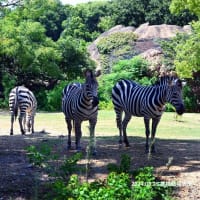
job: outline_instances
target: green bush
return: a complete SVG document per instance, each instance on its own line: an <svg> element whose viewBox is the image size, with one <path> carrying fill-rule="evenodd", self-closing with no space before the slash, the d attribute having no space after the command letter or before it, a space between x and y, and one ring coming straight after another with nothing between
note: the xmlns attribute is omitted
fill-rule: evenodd
<svg viewBox="0 0 200 200"><path fill-rule="evenodd" d="M33 165L41 167L46 167L46 162L50 159L51 155L51 149L49 145L45 144L41 145L41 146L37 148L37 147L32 145L28 147L27 147L26 151L27 149L27 155L29 159L29 163L30 161Z"/></svg>
<svg viewBox="0 0 200 200"><path fill-rule="evenodd" d="M35 165L35 166L42 167L41 170L45 170L48 175L52 177L50 186L48 183L48 193L43 194L38 198L45 199L52 199L59 200L68 199L73 200L77 199L82 200L88 199L89 200L101 199L114 200L119 200L123 199L128 200L142 200L146 199L151 200L157 199L162 200L169 198L169 187L160 185L155 183L157 182L156 178L153 174L154 169L151 167L138 168L140 169L131 172L131 158L129 155L123 154L119 165L112 164L108 165L109 171L110 171L106 179L102 180L97 179L92 182L88 182L80 181L79 176L72 173L80 172L80 166L77 165L77 162L82 158L82 154L80 153L75 154L70 157L63 160L57 156L53 154L52 147L47 144L43 144L37 147L33 146L28 147L27 149L29 161ZM56 167L53 161L57 162Z"/></svg>
<svg viewBox="0 0 200 200"><path fill-rule="evenodd" d="M103 54L107 54L111 52L111 51L120 47L124 45L126 45L136 40L137 37L136 36L133 32L118 32L110 35L101 39L100 40L97 45L99 52Z"/></svg>
<svg viewBox="0 0 200 200"><path fill-rule="evenodd" d="M159 183L153 173L154 170L153 167L148 167L140 168L131 173L130 168L130 157L127 155L122 155L120 165L110 165L110 172L105 180L96 180L92 182L81 182L78 175L72 175L69 180L67 184L60 179L56 181L53 185L52 189L55 193L50 196L54 195L54 199L62 200L60 199L78 199L82 200L86 199L91 200L99 199L118 200L124 199L127 200L142 200L146 199L149 200L153 200L157 199L162 200L171 199L169 195L170 188L168 186L160 184Z"/></svg>
<svg viewBox="0 0 200 200"><path fill-rule="evenodd" d="M4 89L3 94L4 98L5 98L3 102L1 99L0 103L0 107L7 108L8 108L9 104L8 105L9 94L11 90L12 89L14 88L16 84L16 80L17 80L15 76L11 76L9 73L5 73L3 76L2 80L2 84Z"/></svg>
<svg viewBox="0 0 200 200"><path fill-rule="evenodd" d="M114 33L100 39L97 45L97 47L100 53L100 59L102 71L103 74L108 74L112 70L112 66L117 62L120 60L129 59L130 59L137 54L136 53L134 49L134 45L133 44L136 39L136 35L132 32L117 32L119 33Z"/></svg>
<svg viewBox="0 0 200 200"><path fill-rule="evenodd" d="M113 66L112 71L110 74L105 74L99 81L99 92L100 102L102 101L100 108L103 109L108 108L106 107L110 108L111 100L111 95L113 86L121 79L128 79L144 85L148 85L151 84L151 78L148 77L148 74L147 63L145 60L138 56L135 57L129 60L122 60L117 63L117 64Z"/></svg>
<svg viewBox="0 0 200 200"><path fill-rule="evenodd" d="M155 178L153 174L153 167L144 167L146 168L142 168L136 171L137 174L134 179L133 192L134 200L152 200L156 198L157 192L156 194L156 189L153 184L154 184L155 180Z"/></svg>
<svg viewBox="0 0 200 200"><path fill-rule="evenodd" d="M184 104L187 112L195 112L197 105L196 101L197 102L196 96L195 98L194 93L189 85L187 85L183 87L183 90Z"/></svg>
<svg viewBox="0 0 200 200"><path fill-rule="evenodd" d="M53 89L49 91L46 91L47 101L46 109L49 111L61 111L62 94L62 91L67 84L67 82L65 81L60 82L54 89Z"/></svg>
<svg viewBox="0 0 200 200"><path fill-rule="evenodd" d="M115 164L110 163L107 167L109 172L115 172L119 174L120 173L126 172L124 173L130 173L131 161L131 160L130 156L126 155L127 154L122 154L121 158L121 162L120 162L119 166Z"/></svg>
<svg viewBox="0 0 200 200"><path fill-rule="evenodd" d="M62 94L62 91L66 85L70 83L71 81L70 82L66 81L61 81L60 83L56 85L53 89L49 91L45 91L46 95L46 103L47 101L45 108L45 110L52 111L61 111ZM73 81L74 82L78 82L82 83L83 81L82 79L78 79Z"/></svg>

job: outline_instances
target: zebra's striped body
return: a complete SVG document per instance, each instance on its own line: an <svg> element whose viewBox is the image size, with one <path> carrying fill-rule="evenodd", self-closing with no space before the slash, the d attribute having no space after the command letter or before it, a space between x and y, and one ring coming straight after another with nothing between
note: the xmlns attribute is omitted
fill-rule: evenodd
<svg viewBox="0 0 200 200"><path fill-rule="evenodd" d="M122 132L123 134L123 139L126 145L126 146L130 146L127 138L126 130L128 123L133 115L139 117L144 117L145 126L146 130L146 151L149 151L149 137L150 133L149 122L152 118L152 128L151 137L153 141L155 136L157 126L160 120L163 113L165 104L168 102L172 104L175 107L178 114L182 114L184 112L184 108L182 98L182 84L180 79L173 81L173 83L163 84L162 83L151 86L141 86L136 83L129 80L122 80L118 82L113 88L112 93L112 100L114 105L114 109L116 113L117 126L119 129L120 138L119 143L122 144ZM122 122L122 115L123 111L126 114ZM155 151L154 143L151 150Z"/></svg>
<svg viewBox="0 0 200 200"><path fill-rule="evenodd" d="M37 101L34 95L30 90L23 86L19 86L12 89L9 95L9 107L11 115L11 124L10 135L13 135L13 128L14 118L15 120L18 114L18 110L20 111L19 118L20 129L22 134L25 134L26 130L26 124L29 132L31 128L31 132L34 133L34 118L36 113L37 105Z"/></svg>
<svg viewBox="0 0 200 200"><path fill-rule="evenodd" d="M82 135L81 126L82 121L89 120L90 128L90 135L91 139L93 142L93 149L95 153L94 135L95 129L95 127L97 122L98 108L98 101L97 92L98 84L96 80L96 75L91 70L87 70L85 74L85 76L86 80L84 84L76 83L70 84L66 86L63 90L62 101L62 110L65 116L65 118L68 128L68 147L70 150L71 146L71 134L72 126L71 121L73 121L74 122L75 130L76 150L80 150L81 146L80 145L80 140Z"/></svg>

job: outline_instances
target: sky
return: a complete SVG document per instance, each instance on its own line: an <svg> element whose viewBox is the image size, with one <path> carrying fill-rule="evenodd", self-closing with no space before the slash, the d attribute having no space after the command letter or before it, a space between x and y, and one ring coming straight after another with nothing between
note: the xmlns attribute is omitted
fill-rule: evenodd
<svg viewBox="0 0 200 200"><path fill-rule="evenodd" d="M95 1L93 0L62 0L60 1L64 4L69 3L67 4L75 5L79 3L85 3L91 1Z"/></svg>

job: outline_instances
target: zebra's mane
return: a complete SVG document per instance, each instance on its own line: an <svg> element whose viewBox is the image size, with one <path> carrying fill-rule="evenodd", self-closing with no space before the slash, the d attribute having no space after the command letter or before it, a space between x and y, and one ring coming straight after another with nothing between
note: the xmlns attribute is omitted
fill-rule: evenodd
<svg viewBox="0 0 200 200"><path fill-rule="evenodd" d="M158 79L153 85L157 86L162 85L166 85L170 83L171 81L175 81L177 78L177 76L176 76L164 75L166 76L162 76L158 78Z"/></svg>

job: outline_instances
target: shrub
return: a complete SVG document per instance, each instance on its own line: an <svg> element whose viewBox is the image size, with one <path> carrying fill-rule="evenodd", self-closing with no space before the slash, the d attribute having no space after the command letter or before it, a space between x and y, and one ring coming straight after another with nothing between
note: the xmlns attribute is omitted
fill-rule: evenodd
<svg viewBox="0 0 200 200"><path fill-rule="evenodd" d="M111 52L112 50L120 47L124 45L126 45L136 40L136 35L132 32L123 33L117 32L119 33L114 33L108 36L101 39L100 40L97 45L99 52L103 54L107 54Z"/></svg>
<svg viewBox="0 0 200 200"><path fill-rule="evenodd" d="M62 94L62 91L67 84L67 81L61 81L55 88L49 91L46 91L47 100L47 104L46 109L50 111L61 111Z"/></svg>
<svg viewBox="0 0 200 200"><path fill-rule="evenodd" d="M4 89L3 94L2 96L4 97L4 101L1 100L0 102L0 106L6 108L8 108L8 104L9 94L12 88L14 88L16 84L16 78L15 76L11 76L9 73L5 73L2 79L2 84Z"/></svg>
<svg viewBox="0 0 200 200"><path fill-rule="evenodd" d="M62 91L66 85L70 83L71 82L65 81L61 81L59 84L54 87L55 88L49 91L46 91L47 104L46 105L45 109L49 111L61 111L62 94ZM78 82L82 83L83 81L82 79L78 79L73 81L74 82Z"/></svg>
<svg viewBox="0 0 200 200"><path fill-rule="evenodd" d="M100 39L97 45L97 47L100 53L100 60L102 68L103 73L105 73L106 74L111 72L113 64L114 64L120 60L127 59L131 59L134 55L135 57L136 53L134 49L134 45L133 44L136 39L136 35L132 32L117 32L119 33L114 33Z"/></svg>
<svg viewBox="0 0 200 200"><path fill-rule="evenodd" d="M113 66L111 74L107 74L103 76L102 77L99 81L99 89L100 103L101 101L103 102L99 108L103 108L110 107L111 101L111 95L113 86L121 79L127 79L135 81L141 84L147 85L151 84L151 80L148 76L147 62L145 60L138 56L135 57L129 60L123 60L119 61L116 65Z"/></svg>
<svg viewBox="0 0 200 200"><path fill-rule="evenodd" d="M169 187L165 185L163 186L155 183L158 183L155 176L153 175L154 167L146 167L133 171L130 170L131 164L131 159L129 155L123 154L119 165L110 164L110 172L105 180L96 180L92 182L88 182L80 181L78 174L73 174L80 170L77 164L78 161L82 158L82 154L75 154L70 157L64 160L60 166L52 169L56 170L52 174L52 170L45 171L46 173L51 172L50 176L54 173L54 178L51 179L51 183L48 189L49 192L46 195L42 194L41 199L54 199L58 200L69 199L77 199L82 200L86 199L90 200L97 199L120 200L122 199L129 200L145 200L143 199L151 200L160 199L158 200L170 199L169 194ZM42 165L42 163L48 163L48 160L56 157L52 153L51 148L47 146L42 145L39 149L34 146L30 146L28 149L28 155L31 162L40 167L42 166L44 167L41 169L50 168L50 165Z"/></svg>

